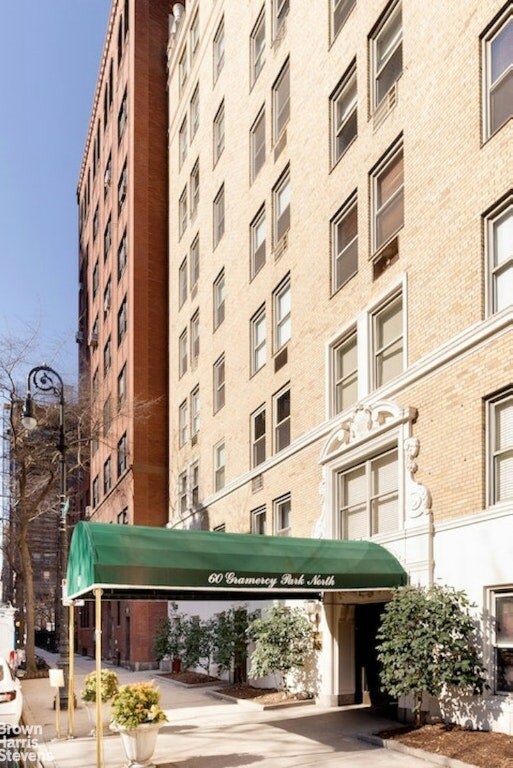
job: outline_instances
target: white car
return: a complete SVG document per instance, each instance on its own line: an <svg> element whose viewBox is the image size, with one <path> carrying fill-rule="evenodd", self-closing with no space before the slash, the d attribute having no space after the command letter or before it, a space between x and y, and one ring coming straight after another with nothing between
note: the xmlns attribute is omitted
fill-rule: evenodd
<svg viewBox="0 0 513 768"><path fill-rule="evenodd" d="M11 668L5 658L0 657L0 725L17 726L20 722L22 713L23 699L20 681L15 677Z"/></svg>

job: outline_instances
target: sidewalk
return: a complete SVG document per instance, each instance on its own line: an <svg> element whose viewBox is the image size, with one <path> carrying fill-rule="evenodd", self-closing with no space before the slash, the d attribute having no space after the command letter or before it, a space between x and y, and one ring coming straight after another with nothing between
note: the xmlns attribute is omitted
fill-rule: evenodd
<svg viewBox="0 0 513 768"><path fill-rule="evenodd" d="M394 723L371 712L368 708L359 706L333 709L316 706L288 707L263 711L244 707L212 697L208 688L186 688L158 677L158 672L131 672L114 666L122 684L153 679L158 681L161 693L161 704L169 719L160 732L153 760L159 768L236 768L240 766L258 766L262 768L319 768L320 763L325 768L426 768L436 765L410 755L397 753L359 740L356 735L374 733L380 729L393 727ZM25 725L42 726L43 736L35 735L44 768L96 768L96 741L90 734L91 728L86 708L80 700L80 692L85 675L94 668L94 660L77 656L75 661L77 706L75 717L75 738L55 741L55 713L53 709L53 692L46 678L23 681ZM120 768L127 763L119 735L113 734L103 738L104 768ZM67 734L67 712L61 713L61 734ZM42 654L54 666L57 657L51 654Z"/></svg>

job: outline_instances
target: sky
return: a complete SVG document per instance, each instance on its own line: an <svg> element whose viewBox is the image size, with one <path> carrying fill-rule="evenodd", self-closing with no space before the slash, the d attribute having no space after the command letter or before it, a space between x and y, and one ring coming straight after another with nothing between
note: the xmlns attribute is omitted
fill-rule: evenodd
<svg viewBox="0 0 513 768"><path fill-rule="evenodd" d="M75 341L77 326L78 266L78 227L76 190L111 2L106 0L0 0L0 337L11 339L35 337L33 366L46 363L57 369L65 382L75 383L77 375L77 345Z"/></svg>

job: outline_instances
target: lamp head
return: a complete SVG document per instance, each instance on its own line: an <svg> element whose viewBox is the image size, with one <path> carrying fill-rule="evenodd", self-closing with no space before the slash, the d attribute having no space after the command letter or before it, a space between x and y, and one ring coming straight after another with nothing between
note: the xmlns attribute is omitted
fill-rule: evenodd
<svg viewBox="0 0 513 768"><path fill-rule="evenodd" d="M28 393L25 401L22 413L22 418L21 420L24 427L29 431L34 430L37 426L37 420L34 415L34 406L31 394Z"/></svg>

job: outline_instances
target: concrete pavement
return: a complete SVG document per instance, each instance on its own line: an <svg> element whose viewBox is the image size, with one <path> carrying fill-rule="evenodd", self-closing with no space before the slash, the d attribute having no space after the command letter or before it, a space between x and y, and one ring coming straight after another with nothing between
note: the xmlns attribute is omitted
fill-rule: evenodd
<svg viewBox="0 0 513 768"><path fill-rule="evenodd" d="M157 672L132 672L114 667L122 683L156 679L161 691L161 704L170 720L160 731L153 760L159 768L236 768L240 766L258 766L262 768L318 768L320 764L325 768L427 768L440 764L409 755L394 752L358 739L357 734L369 734L394 726L394 722L378 716L365 707L326 708L317 706L291 706L269 710L252 709L212 697L207 688L186 688L158 677ZM32 740L37 744L44 768L96 768L96 747L86 706L78 699L85 675L94 668L94 660L76 656L76 681L77 707L75 719L75 738L55 740L55 713L53 709L53 693L47 678L23 681L25 724L36 728ZM104 768L120 768L127 764L119 735L113 733L103 739ZM61 714L61 732L67 733L67 712ZM51 664L55 664L56 656L45 654Z"/></svg>

